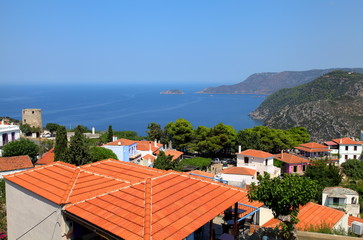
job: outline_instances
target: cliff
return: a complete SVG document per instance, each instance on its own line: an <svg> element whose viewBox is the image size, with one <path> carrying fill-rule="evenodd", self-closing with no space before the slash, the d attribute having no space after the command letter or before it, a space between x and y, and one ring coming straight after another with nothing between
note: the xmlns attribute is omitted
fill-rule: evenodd
<svg viewBox="0 0 363 240"><path fill-rule="evenodd" d="M274 128L278 128L285 129L293 127L302 126L307 128L313 141L321 141L341 137L357 137L363 129L363 74L340 71L334 71L324 75L309 83L289 89L282 89L267 97L256 110L250 113L250 116L255 119L263 120L265 125Z"/></svg>
<svg viewBox="0 0 363 240"><path fill-rule="evenodd" d="M268 95L273 93L283 88L289 88L303 84L307 83L321 76L334 70L340 70L363 73L363 68L343 68L339 69L335 68L335 69L314 70L302 71L287 71L275 73L271 72L267 73L257 73L250 76L245 80L237 84L231 85L225 85L217 87L209 87L203 90L197 93L214 94L264 94Z"/></svg>

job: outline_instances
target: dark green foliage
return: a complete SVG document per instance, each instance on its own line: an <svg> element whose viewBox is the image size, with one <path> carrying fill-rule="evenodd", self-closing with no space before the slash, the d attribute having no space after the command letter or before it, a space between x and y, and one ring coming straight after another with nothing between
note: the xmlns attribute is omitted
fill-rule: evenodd
<svg viewBox="0 0 363 240"><path fill-rule="evenodd" d="M241 150L254 149L258 150L263 148L260 139L260 137L256 131L253 130L255 129L243 129L245 130L241 130L237 133L237 137L236 139L237 145L239 145L241 146Z"/></svg>
<svg viewBox="0 0 363 240"><path fill-rule="evenodd" d="M20 121L16 119L12 118L8 116L4 116L6 117L0 117L0 121L4 120L5 121L9 121L11 123L15 123L13 124L19 125L20 123Z"/></svg>
<svg viewBox="0 0 363 240"><path fill-rule="evenodd" d="M203 126L199 126L194 130L193 139L191 143L189 144L189 148L190 152L197 152L204 155L210 155L212 144L209 140L209 139L211 135L211 129Z"/></svg>
<svg viewBox="0 0 363 240"><path fill-rule="evenodd" d="M153 123L148 124L147 130L148 129L150 130L146 131L147 135L147 140L152 141L156 140L159 141L161 140L163 136L163 132L159 124L153 122Z"/></svg>
<svg viewBox="0 0 363 240"><path fill-rule="evenodd" d="M251 188L248 193L248 199L256 201L260 201L272 210L274 217L282 221L282 231L287 239L294 239L294 226L298 221L297 216L299 211L299 207L305 205L315 197L317 190L317 183L309 178L304 178L294 174L284 175L282 178L278 177L271 179L269 174L268 174L258 176L259 184L252 183Z"/></svg>
<svg viewBox="0 0 363 240"><path fill-rule="evenodd" d="M6 213L6 200L5 181L6 180L2 179L0 181L0 233L2 232L6 232L7 228Z"/></svg>
<svg viewBox="0 0 363 240"><path fill-rule="evenodd" d="M19 127L22 132L25 136L28 136L32 134L33 133L40 132L40 129L38 128L32 127L28 124L20 124L20 126Z"/></svg>
<svg viewBox="0 0 363 240"><path fill-rule="evenodd" d="M211 129L211 136L208 140L211 142L210 148L211 152L215 154L219 153L223 155L225 155L230 154L235 152L236 134L236 133L235 129L231 126L227 125L222 124L224 123L219 123Z"/></svg>
<svg viewBox="0 0 363 240"><path fill-rule="evenodd" d="M154 166L153 167L158 169L165 170L173 170L175 169L177 164L175 160L174 162L171 155L165 155L165 152L161 151L159 155L157 157L154 162Z"/></svg>
<svg viewBox="0 0 363 240"><path fill-rule="evenodd" d="M182 159L179 164L180 164L181 167L196 167L200 170L206 170L211 164L211 159L209 158L205 158L198 157L194 158Z"/></svg>
<svg viewBox="0 0 363 240"><path fill-rule="evenodd" d="M77 128L81 128L81 129L83 133L90 132L91 132L90 128L89 130L87 126L80 125L76 125L78 126L68 131L71 132L75 132Z"/></svg>
<svg viewBox="0 0 363 240"><path fill-rule="evenodd" d="M172 141L173 147L182 151L186 151L189 146L189 143L192 141L193 137L193 127L190 122L184 119L179 119L174 122L170 122L166 127L165 130L171 141Z"/></svg>
<svg viewBox="0 0 363 240"><path fill-rule="evenodd" d="M39 155L41 155L47 152L52 148L54 147L55 142L54 140L46 139L42 139L40 142L40 146Z"/></svg>
<svg viewBox="0 0 363 240"><path fill-rule="evenodd" d="M112 142L113 138L113 132L111 124L108 128L107 135L107 142Z"/></svg>
<svg viewBox="0 0 363 240"><path fill-rule="evenodd" d="M91 161L91 162L95 162L106 159L110 158L118 160L118 159L116 155L112 150L102 147L95 146L90 148L89 153Z"/></svg>
<svg viewBox="0 0 363 240"><path fill-rule="evenodd" d="M315 195L315 200L321 203L321 197L322 192L325 187L330 187L337 186L341 183L342 179L342 175L340 173L339 168L331 164L327 164L327 160L314 160L311 165L307 167L304 176L316 181L318 184L318 192L316 196Z"/></svg>
<svg viewBox="0 0 363 240"><path fill-rule="evenodd" d="M59 125L55 123L47 123L45 127L45 129L49 130L51 133L52 134L54 134L60 126L61 125Z"/></svg>
<svg viewBox="0 0 363 240"><path fill-rule="evenodd" d="M69 147L67 153L66 158L66 162L73 164L77 166L83 165L88 163L92 161L91 160L89 153L89 147L87 139L84 135L82 126L78 125L75 130L75 135L71 138Z"/></svg>
<svg viewBox="0 0 363 240"><path fill-rule="evenodd" d="M65 162L66 160L66 158L68 146L67 134L66 129L64 126L59 126L57 130L57 135L56 135L54 151L55 161L61 161Z"/></svg>
<svg viewBox="0 0 363 240"><path fill-rule="evenodd" d="M343 171L345 175L347 175L350 179L354 180L358 180L363 179L363 162L355 159L348 159L347 161L342 164L341 165Z"/></svg>
<svg viewBox="0 0 363 240"><path fill-rule="evenodd" d="M33 142L27 139L21 139L19 140L10 142L3 147L3 156L6 157L17 156L28 155L34 163L36 161L36 157L39 153L39 146L37 145Z"/></svg>

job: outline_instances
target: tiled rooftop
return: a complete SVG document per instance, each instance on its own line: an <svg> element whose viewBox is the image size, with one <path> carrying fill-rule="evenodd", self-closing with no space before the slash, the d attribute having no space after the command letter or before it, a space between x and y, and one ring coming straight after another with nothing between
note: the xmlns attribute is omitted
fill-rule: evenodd
<svg viewBox="0 0 363 240"><path fill-rule="evenodd" d="M184 154L183 152L175 150L167 149L169 150L165 150L165 154L166 156L170 155L174 157L171 159L175 160L177 159Z"/></svg>
<svg viewBox="0 0 363 240"><path fill-rule="evenodd" d="M26 155L27 156L22 156L4 157L0 157L0 171L6 171L17 170L22 169L33 168L33 165L31 159Z"/></svg>
<svg viewBox="0 0 363 240"><path fill-rule="evenodd" d="M261 151L259 150L249 149L244 151L243 151L239 153L236 154L238 154L254 157L262 158L266 158L273 157L273 155L267 152Z"/></svg>
<svg viewBox="0 0 363 240"><path fill-rule="evenodd" d="M296 156L292 154L286 153L283 153L279 154L273 155L275 156L273 157L283 162L290 164L306 163L310 163L310 161L304 158Z"/></svg>
<svg viewBox="0 0 363 240"><path fill-rule="evenodd" d="M54 161L54 148L51 149L42 156L35 164L38 165L43 165L51 163L55 162Z"/></svg>
<svg viewBox="0 0 363 240"><path fill-rule="evenodd" d="M223 170L222 171L223 174L228 174L243 175L247 175L254 176L256 172L256 170L248 168L242 167L230 167Z"/></svg>
<svg viewBox="0 0 363 240"><path fill-rule="evenodd" d="M305 206L301 207L297 218L301 221L296 225L296 229L304 231L312 227L316 227L318 226L325 225L331 228L344 216L344 212L335 209L320 205L315 203L309 202ZM274 228L279 224L279 220L273 218L266 223L261 227L267 227Z"/></svg>
<svg viewBox="0 0 363 240"><path fill-rule="evenodd" d="M338 139L333 139L332 141L338 144L342 144L355 145L360 145L360 143L349 138L340 138Z"/></svg>

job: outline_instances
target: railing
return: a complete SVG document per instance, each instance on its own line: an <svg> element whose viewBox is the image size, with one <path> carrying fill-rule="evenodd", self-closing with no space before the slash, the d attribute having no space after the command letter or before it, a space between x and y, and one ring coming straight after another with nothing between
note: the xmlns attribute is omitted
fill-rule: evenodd
<svg viewBox="0 0 363 240"><path fill-rule="evenodd" d="M345 208L347 204L343 203L345 204L336 204L332 203L334 204L328 204L328 207L335 208Z"/></svg>

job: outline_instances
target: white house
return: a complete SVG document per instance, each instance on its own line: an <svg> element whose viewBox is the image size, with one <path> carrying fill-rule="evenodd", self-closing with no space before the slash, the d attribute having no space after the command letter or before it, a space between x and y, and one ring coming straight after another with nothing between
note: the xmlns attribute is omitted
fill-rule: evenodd
<svg viewBox="0 0 363 240"><path fill-rule="evenodd" d="M9 142L14 141L20 139L20 129L18 125L9 125L4 123L4 121L1 121L0 124L0 147L2 147L3 146Z"/></svg>
<svg viewBox="0 0 363 240"><path fill-rule="evenodd" d="M221 175L221 179L228 182L229 185L245 188L247 184L249 186L252 182L256 182L256 170L250 168L242 167L231 167L223 170L222 169Z"/></svg>
<svg viewBox="0 0 363 240"><path fill-rule="evenodd" d="M362 144L349 138L340 138L338 139L334 139L331 141L324 142L324 144L328 146L328 148L333 151L330 152L333 154L338 154L339 158L339 165L347 161L345 160L352 159L359 159L361 158L362 148Z"/></svg>
<svg viewBox="0 0 363 240"><path fill-rule="evenodd" d="M103 147L112 150L116 155L118 159L118 160L128 162L137 159L141 157L141 152L140 154L137 150L137 145L136 141L125 139L119 139L101 146Z"/></svg>
<svg viewBox="0 0 363 240"><path fill-rule="evenodd" d="M272 177L276 177L280 175L281 173L281 169L273 165L273 161L274 155L271 154L263 151L257 150L249 149L244 151L237 153L237 167L244 167L254 169L257 171L257 176L264 173L265 172L269 173Z"/></svg>
<svg viewBox="0 0 363 240"><path fill-rule="evenodd" d="M360 215L359 194L355 191L351 189L340 187L327 187L323 189L322 200L322 205L337 209L344 210L348 215L357 217L361 216Z"/></svg>

